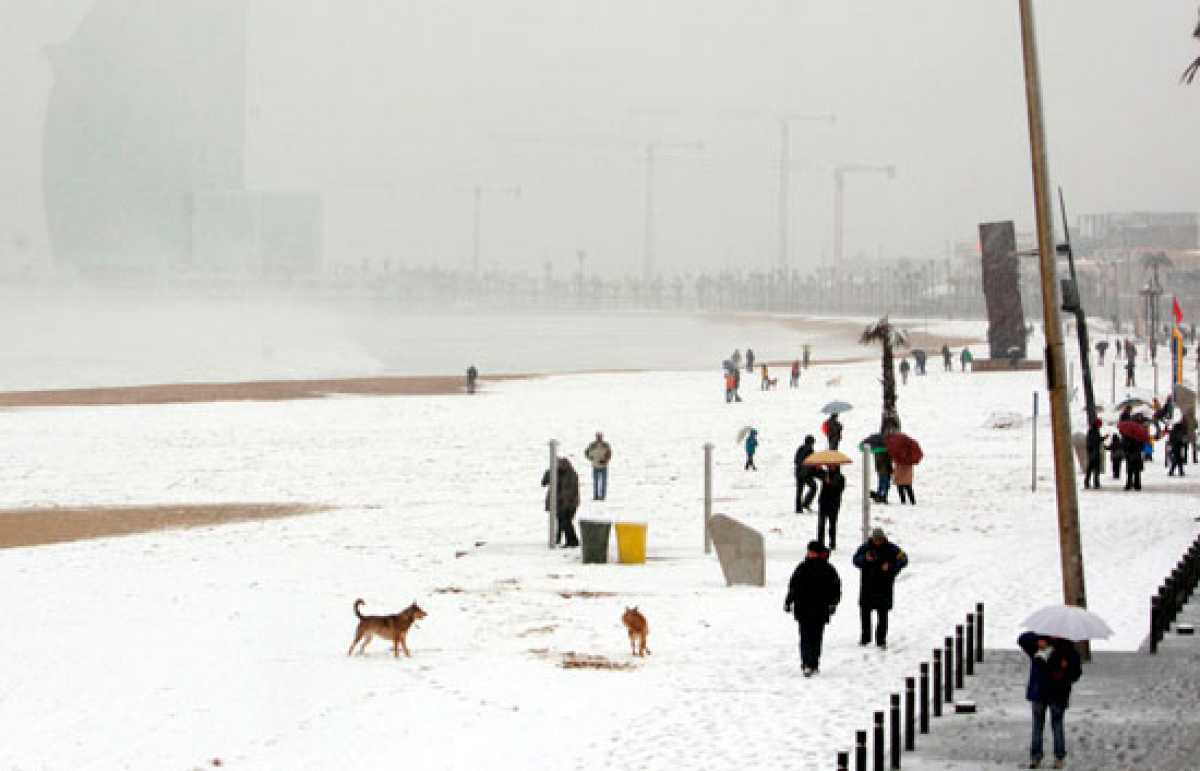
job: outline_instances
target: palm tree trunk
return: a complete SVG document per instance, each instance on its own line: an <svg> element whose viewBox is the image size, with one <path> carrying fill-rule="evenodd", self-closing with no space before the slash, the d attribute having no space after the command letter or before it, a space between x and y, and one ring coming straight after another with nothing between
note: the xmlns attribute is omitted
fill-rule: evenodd
<svg viewBox="0 0 1200 771"><path fill-rule="evenodd" d="M883 337L882 344L882 373L883 407L881 419L881 434L900 429L900 422L896 406L896 398L894 360L891 329L888 329Z"/></svg>

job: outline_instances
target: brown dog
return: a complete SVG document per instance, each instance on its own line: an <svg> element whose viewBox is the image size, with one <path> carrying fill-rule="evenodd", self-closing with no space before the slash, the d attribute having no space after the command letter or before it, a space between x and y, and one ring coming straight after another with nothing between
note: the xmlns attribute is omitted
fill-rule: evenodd
<svg viewBox="0 0 1200 771"><path fill-rule="evenodd" d="M648 623L644 615L635 607L631 608L627 607L622 617L622 622L627 630L630 642L632 655L644 656L652 652L647 649Z"/></svg>
<svg viewBox="0 0 1200 771"><path fill-rule="evenodd" d="M359 598L354 604L354 611L359 620L356 632L348 654L352 654L360 641L359 654L362 655L367 645L375 635L393 641L393 653L397 658L401 647L407 657L411 657L406 641L407 633L416 620L425 618L427 614L414 602L405 610L397 614L385 616L363 616L359 610L360 606L366 603Z"/></svg>

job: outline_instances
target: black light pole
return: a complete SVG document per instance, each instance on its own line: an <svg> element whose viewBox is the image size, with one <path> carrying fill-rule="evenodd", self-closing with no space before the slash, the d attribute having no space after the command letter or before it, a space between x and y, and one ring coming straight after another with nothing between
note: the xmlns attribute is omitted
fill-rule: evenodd
<svg viewBox="0 0 1200 771"><path fill-rule="evenodd" d="M1076 273L1063 193L1060 186L1059 193L1065 239L1065 244L1058 245L1057 252L1067 255L1070 278L1060 280L1063 301L1062 310L1074 313L1080 356L1082 378L1089 431L1095 424L1097 416L1091 373L1086 315L1082 307Z"/></svg>

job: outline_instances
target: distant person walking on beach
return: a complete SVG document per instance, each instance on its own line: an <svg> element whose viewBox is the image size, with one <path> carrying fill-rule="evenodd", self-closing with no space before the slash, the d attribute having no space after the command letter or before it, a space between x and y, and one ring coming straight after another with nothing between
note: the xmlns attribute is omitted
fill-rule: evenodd
<svg viewBox="0 0 1200 771"><path fill-rule="evenodd" d="M757 429L751 428L746 437L745 442L746 461L744 466L744 470L758 470L754 463L754 456L759 442Z"/></svg>
<svg viewBox="0 0 1200 771"><path fill-rule="evenodd" d="M761 364L761 375L760 390L770 390L770 381L768 368L768 364Z"/></svg>
<svg viewBox="0 0 1200 771"><path fill-rule="evenodd" d="M733 402L736 391L735 376L732 370L726 370L724 374L725 392L725 399L727 403Z"/></svg>
<svg viewBox="0 0 1200 771"><path fill-rule="evenodd" d="M811 435L806 435L803 443L798 449L794 457L794 471L796 483L795 513L811 510L812 499L817 494L817 485L813 478L813 467L803 465L805 461L814 451L815 438Z"/></svg>
<svg viewBox="0 0 1200 771"><path fill-rule="evenodd" d="M1136 387L1135 376L1135 361L1133 358L1129 358L1125 365L1125 371L1126 375L1125 384L1126 388Z"/></svg>
<svg viewBox="0 0 1200 771"><path fill-rule="evenodd" d="M944 365L944 370L948 372L952 370L952 358L951 351L948 344L943 344L941 352L942 354Z"/></svg>
<svg viewBox="0 0 1200 771"><path fill-rule="evenodd" d="M790 380L789 384L791 388L798 388L800 377L800 360L794 360L791 365Z"/></svg>
<svg viewBox="0 0 1200 771"><path fill-rule="evenodd" d="M476 384L478 376L478 370L472 363L466 371L466 380L467 392L470 394L474 394L476 390Z"/></svg>
<svg viewBox="0 0 1200 771"><path fill-rule="evenodd" d="M961 370L965 372L968 366L972 364L973 360L973 355L967 346L964 346L960 354L960 362Z"/></svg>
<svg viewBox="0 0 1200 771"><path fill-rule="evenodd" d="M555 511L557 522L556 545L561 545L565 537L565 548L574 548L580 546L573 520L579 504L579 482L577 473L567 458L559 457L557 465L557 506ZM550 473L548 469L543 476L541 484L548 487L550 483ZM550 492L548 488L545 503L545 510L550 511L551 504Z"/></svg>
<svg viewBox="0 0 1200 771"><path fill-rule="evenodd" d="M594 500L606 500L608 467L612 457L611 447L604 439L602 432L596 431L594 440L586 448L584 454L588 461L592 464L594 495Z"/></svg>
<svg viewBox="0 0 1200 771"><path fill-rule="evenodd" d="M734 369L740 368L742 360L740 349L736 349L731 356L730 359Z"/></svg>
<svg viewBox="0 0 1200 771"><path fill-rule="evenodd" d="M915 496L913 490L914 466L910 464L905 464L895 460L894 465L894 481L896 485L900 499L900 503L904 504L907 497L907 502L911 505L915 505Z"/></svg>
<svg viewBox="0 0 1200 771"><path fill-rule="evenodd" d="M861 627L860 645L869 645L872 639L871 612L875 611L877 618L874 640L878 648L886 648L888 628L888 614L893 605L893 585L898 574L906 567L908 560L903 550L888 540L884 531L876 526L871 532L869 539L860 546L853 557L853 564L861 571L860 594L859 598Z"/></svg>
<svg viewBox="0 0 1200 771"><path fill-rule="evenodd" d="M882 504L888 504L888 496L890 488L892 474L894 469L892 460L886 450L882 449L873 452L876 474L878 478L877 490L869 494L872 501Z"/></svg>
<svg viewBox="0 0 1200 771"><path fill-rule="evenodd" d="M915 364L915 374L919 376L923 376L927 375L926 369L927 353L922 349L916 349L912 351Z"/></svg>
<svg viewBox="0 0 1200 771"><path fill-rule="evenodd" d="M735 369L731 372L733 380L733 400L736 402L741 402L742 400L740 396L740 369Z"/></svg>
<svg viewBox="0 0 1200 771"><path fill-rule="evenodd" d="M1068 640L1027 632L1018 637L1018 645L1031 660L1026 695L1032 706L1032 729L1029 768L1040 768L1044 749L1044 732L1046 712L1050 712L1055 760L1054 768L1063 768L1067 753L1065 740L1064 717L1068 707L1072 686L1082 675L1080 658L1074 644Z"/></svg>
<svg viewBox="0 0 1200 771"><path fill-rule="evenodd" d="M802 351L802 360L804 369L808 369L810 365L811 347L809 344L804 344Z"/></svg>
<svg viewBox="0 0 1200 771"><path fill-rule="evenodd" d="M839 421L837 413L832 413L825 422L822 428L827 437L829 450L838 450L843 433L843 426Z"/></svg>
<svg viewBox="0 0 1200 771"><path fill-rule="evenodd" d="M911 368L906 357L901 360L899 370L901 375L902 383L906 385L908 376Z"/></svg>
<svg viewBox="0 0 1200 771"><path fill-rule="evenodd" d="M799 626L801 663L804 676L808 677L818 672L824 630L841 599L841 582L836 570L828 561L823 545L818 541L809 541L804 561L797 566L790 580L784 607L785 613L792 613Z"/></svg>
<svg viewBox="0 0 1200 771"><path fill-rule="evenodd" d="M1089 429L1086 436L1086 445L1087 465L1085 473L1085 489L1092 487L1100 490L1100 478L1103 462L1104 441L1100 432L1101 421L1098 417Z"/></svg>
<svg viewBox="0 0 1200 771"><path fill-rule="evenodd" d="M755 357L754 353L752 349L748 348L746 354L746 373L753 373L754 369L754 365Z"/></svg>
<svg viewBox="0 0 1200 771"><path fill-rule="evenodd" d="M837 523L845 487L845 479L838 466L830 466L825 472L820 475L821 487L818 499L818 517L817 540L822 543L827 543L830 550L836 550L836 537ZM826 527L828 527L828 540L826 540Z"/></svg>

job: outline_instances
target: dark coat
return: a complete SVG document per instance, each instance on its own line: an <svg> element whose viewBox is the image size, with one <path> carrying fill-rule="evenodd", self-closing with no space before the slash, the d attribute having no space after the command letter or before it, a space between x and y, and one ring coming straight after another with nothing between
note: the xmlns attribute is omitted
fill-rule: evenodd
<svg viewBox="0 0 1200 771"><path fill-rule="evenodd" d="M1069 700L1072 684L1080 678L1082 672L1080 658L1074 644L1069 641L1053 637L1047 638L1051 652L1048 657L1037 656L1039 635L1033 632L1027 632L1018 637L1018 645L1030 657L1031 663L1026 695L1027 700L1065 707L1069 707Z"/></svg>
<svg viewBox="0 0 1200 771"><path fill-rule="evenodd" d="M881 452L873 453L876 473L881 476L884 475L891 476L893 472L893 464L889 454L885 451Z"/></svg>
<svg viewBox="0 0 1200 771"><path fill-rule="evenodd" d="M579 505L579 482L578 475L567 458L558 458L558 514L574 515ZM550 480L550 473L548 469L543 476L541 484L548 487ZM550 511L550 493L548 488L544 507L545 511Z"/></svg>
<svg viewBox="0 0 1200 771"><path fill-rule="evenodd" d="M1089 461L1099 462L1102 456L1102 451L1104 447L1103 439L1098 428L1094 426L1088 429L1086 441L1087 454Z"/></svg>
<svg viewBox="0 0 1200 771"><path fill-rule="evenodd" d="M835 447L839 444L842 437L843 427L839 420L835 416L831 416L826 422L826 434L830 445Z"/></svg>
<svg viewBox="0 0 1200 771"><path fill-rule="evenodd" d="M798 565L789 581L789 588L785 602L785 608L790 608L796 621L817 621L827 623L833 610L840 601L841 595L841 583L837 571L824 557L816 558L809 557Z"/></svg>
<svg viewBox="0 0 1200 771"><path fill-rule="evenodd" d="M908 560L903 550L895 544L886 540L877 547L871 540L867 540L858 548L853 558L853 564L861 570L859 605L865 608L891 610L893 603L893 585L898 574L906 567Z"/></svg>
<svg viewBox="0 0 1200 771"><path fill-rule="evenodd" d="M839 513L846 482L845 477L840 472L830 471L821 475L822 484L818 499L818 513L836 519Z"/></svg>
<svg viewBox="0 0 1200 771"><path fill-rule="evenodd" d="M1143 460L1143 442L1125 435L1122 439L1122 448L1125 454L1125 458L1127 467L1130 471L1141 471L1144 465Z"/></svg>
<svg viewBox="0 0 1200 771"><path fill-rule="evenodd" d="M1119 458L1123 453L1121 436L1117 433L1113 433L1108 444L1107 448L1112 458Z"/></svg>
<svg viewBox="0 0 1200 771"><path fill-rule="evenodd" d="M1187 427L1182 421L1173 425L1170 430L1168 441L1170 446L1177 451L1181 449L1186 441L1187 435Z"/></svg>
<svg viewBox="0 0 1200 771"><path fill-rule="evenodd" d="M813 469L802 464L814 451L814 443L806 442L800 445L794 457L795 474L797 478L806 478L812 475Z"/></svg>

